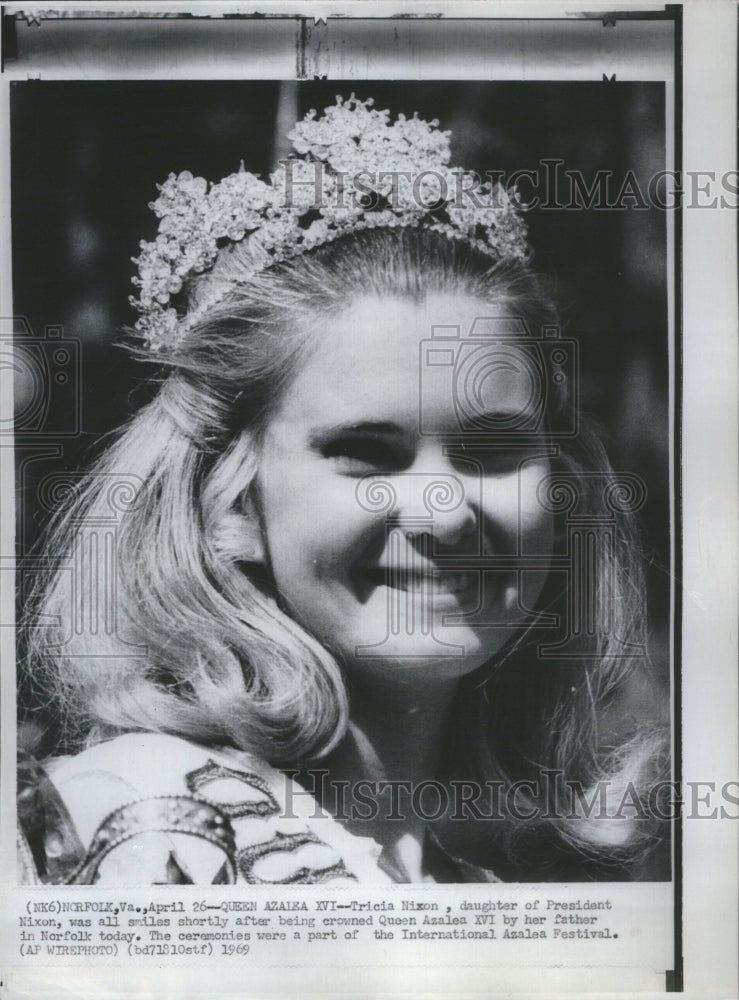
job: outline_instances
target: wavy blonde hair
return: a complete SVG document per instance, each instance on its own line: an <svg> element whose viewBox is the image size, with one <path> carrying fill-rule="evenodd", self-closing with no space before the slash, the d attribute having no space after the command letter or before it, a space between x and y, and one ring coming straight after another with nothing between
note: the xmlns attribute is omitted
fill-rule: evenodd
<svg viewBox="0 0 739 1000"><path fill-rule="evenodd" d="M342 668L321 644L284 612L267 573L250 562L250 540L259 529L249 501L264 429L321 321L347 307L353 292L420 299L431 292L465 293L525 319L532 330L558 322L555 310L536 275L516 261L491 262L462 243L422 230L362 232L252 276L247 242L221 254L216 280L230 282L230 294L190 329L182 345L163 359L167 373L155 398L138 413L84 479L81 488L52 523L44 552L52 568L38 583L29 618L25 662L30 684L52 717L58 745L68 750L131 730L171 733L206 744L230 744L281 765L305 763L330 751L343 737L349 715ZM592 636L590 659L542 664L523 636L462 688L456 717L461 741L450 733L450 755L467 773L511 781L550 766L590 784L604 774L642 775L654 747L647 740L605 748L598 730L600 714L635 664L613 654L612 636ZM644 594L631 519L617 516L617 543L602 570L614 584L614 633L628 640L642 629ZM134 485L125 510L120 510L106 571L96 580L89 571L75 575L77 594L70 589L67 562L99 543L100 525L110 520L110 486L118 478ZM562 449L562 467L576 473L610 468L596 437L584 430L576 449ZM558 824L561 840L595 850L602 830L579 820ZM105 627L71 627L70 622L108 594L112 619ZM542 600L550 609L564 606L562 588L549 585ZM191 306L209 289L207 275L188 290ZM632 833L621 835L623 850L640 839Z"/></svg>

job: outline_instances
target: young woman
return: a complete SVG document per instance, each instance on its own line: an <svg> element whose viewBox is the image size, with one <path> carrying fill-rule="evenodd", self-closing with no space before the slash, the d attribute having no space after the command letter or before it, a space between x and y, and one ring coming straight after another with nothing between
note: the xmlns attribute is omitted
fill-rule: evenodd
<svg viewBox="0 0 739 1000"><path fill-rule="evenodd" d="M511 195L448 168L448 137L434 123L397 119L352 99L298 124L292 136L297 154L265 183L242 170L212 187L188 174L169 177L155 205L160 235L139 256L138 332L166 369L161 388L89 474L84 489L52 528L50 549L59 568L39 585L26 659L28 675L61 733L57 757L21 766L22 859L25 877L58 882L360 882L639 877L657 836L645 803L659 764L660 741L648 703L643 654L643 589L630 510L639 505L638 483L614 479L602 448L577 412L572 346L556 337L557 312L528 263L525 228Z"/></svg>

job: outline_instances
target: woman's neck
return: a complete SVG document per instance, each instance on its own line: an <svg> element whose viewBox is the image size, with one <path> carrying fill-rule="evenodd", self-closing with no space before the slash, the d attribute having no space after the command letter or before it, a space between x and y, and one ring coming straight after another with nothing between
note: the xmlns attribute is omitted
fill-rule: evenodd
<svg viewBox="0 0 739 1000"><path fill-rule="evenodd" d="M383 847L388 856L406 870L410 878L417 881L421 875L421 859L426 818L439 805L432 788L420 799L413 793L421 784L437 777L451 707L457 693L457 682L446 679L433 681L424 678L415 683L391 681L353 682L350 693L352 707L350 735L324 763L329 773L325 786L324 807L341 818L354 833L374 837ZM354 793L359 781L369 782L375 791L376 815L364 819L368 809L363 806L352 809L357 803ZM339 787L344 788L342 803L336 793ZM337 782L350 783L340 787Z"/></svg>

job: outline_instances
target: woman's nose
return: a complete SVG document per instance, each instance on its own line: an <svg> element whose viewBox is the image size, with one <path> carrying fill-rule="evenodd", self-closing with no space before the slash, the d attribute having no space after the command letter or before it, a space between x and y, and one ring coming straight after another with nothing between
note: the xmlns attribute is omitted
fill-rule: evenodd
<svg viewBox="0 0 739 1000"><path fill-rule="evenodd" d="M429 532L438 546L457 548L461 547L467 539L475 535L478 524L478 518L474 509L468 503L463 503L453 511L440 511L435 514L429 526Z"/></svg>
<svg viewBox="0 0 739 1000"><path fill-rule="evenodd" d="M462 475L441 463L435 463L432 469L415 469L407 472L395 480L397 503L394 520L409 534L431 535L437 545L448 547L461 545L466 537L474 535L479 526L480 512L480 485L473 477Z"/></svg>

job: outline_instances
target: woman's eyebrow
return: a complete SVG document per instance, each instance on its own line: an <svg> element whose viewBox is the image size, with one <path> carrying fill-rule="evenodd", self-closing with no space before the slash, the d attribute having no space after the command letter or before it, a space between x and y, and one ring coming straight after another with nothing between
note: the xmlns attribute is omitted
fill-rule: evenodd
<svg viewBox="0 0 739 1000"><path fill-rule="evenodd" d="M360 421L356 422L342 423L314 429L310 436L310 443L320 443L342 434L355 434L359 436L373 436L384 435L403 436L403 432L399 425L391 422Z"/></svg>

